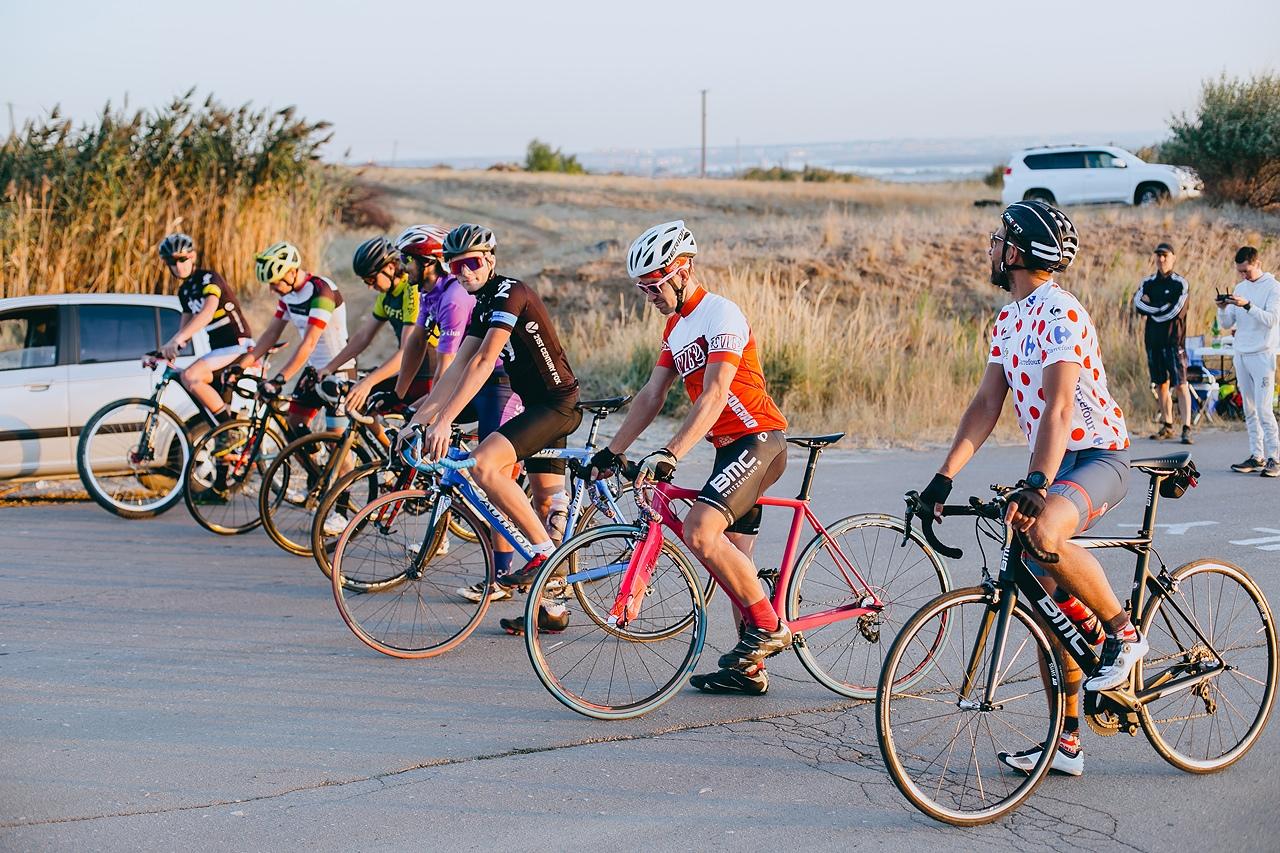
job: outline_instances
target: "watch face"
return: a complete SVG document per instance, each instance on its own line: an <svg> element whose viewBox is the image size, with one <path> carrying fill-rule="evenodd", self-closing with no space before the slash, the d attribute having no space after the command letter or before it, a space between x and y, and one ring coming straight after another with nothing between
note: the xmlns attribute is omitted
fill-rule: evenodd
<svg viewBox="0 0 1280 853"><path fill-rule="evenodd" d="M1048 479L1044 473L1036 471L1029 474L1026 481L1030 487L1039 489L1045 487Z"/></svg>

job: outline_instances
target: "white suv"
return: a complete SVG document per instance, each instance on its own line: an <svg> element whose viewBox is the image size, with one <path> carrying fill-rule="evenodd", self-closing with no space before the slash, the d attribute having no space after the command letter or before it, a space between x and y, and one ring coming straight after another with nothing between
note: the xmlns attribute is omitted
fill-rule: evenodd
<svg viewBox="0 0 1280 853"><path fill-rule="evenodd" d="M1055 204L1121 203L1135 205L1150 205L1200 196L1203 186L1197 174L1188 167L1147 163L1125 149L1105 146L1072 146L1030 148L1015 152L1004 172L1002 201L1006 206L1017 201L1037 198Z"/></svg>

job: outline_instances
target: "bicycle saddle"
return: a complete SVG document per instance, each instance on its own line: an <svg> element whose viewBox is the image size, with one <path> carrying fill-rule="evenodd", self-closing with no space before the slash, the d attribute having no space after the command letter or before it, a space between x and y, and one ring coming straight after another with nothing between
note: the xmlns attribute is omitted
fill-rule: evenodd
<svg viewBox="0 0 1280 853"><path fill-rule="evenodd" d="M1139 459L1130 459L1131 468L1141 470L1149 474L1158 473L1168 473L1183 467L1187 462L1190 456L1190 451L1185 451Z"/></svg>
<svg viewBox="0 0 1280 853"><path fill-rule="evenodd" d="M575 408L581 411L602 412L606 413L616 411L626 405L630 400L632 396L628 395L596 400L580 401L575 404Z"/></svg>
<svg viewBox="0 0 1280 853"><path fill-rule="evenodd" d="M845 432L816 436L787 436L786 441L791 444L812 449L825 447L837 442L845 436Z"/></svg>

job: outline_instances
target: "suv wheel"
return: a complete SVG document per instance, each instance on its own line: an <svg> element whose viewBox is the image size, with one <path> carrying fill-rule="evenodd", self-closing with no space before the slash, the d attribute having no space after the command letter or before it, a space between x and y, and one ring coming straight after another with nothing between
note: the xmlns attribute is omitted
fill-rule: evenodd
<svg viewBox="0 0 1280 853"><path fill-rule="evenodd" d="M1023 199L1024 201L1039 200L1049 204L1056 204L1055 196L1050 191L1043 189L1033 189L1026 192Z"/></svg>
<svg viewBox="0 0 1280 853"><path fill-rule="evenodd" d="M1161 204L1168 200L1169 194L1168 188L1160 184L1153 184L1149 183L1140 185L1135 194L1135 204L1139 206L1153 206Z"/></svg>

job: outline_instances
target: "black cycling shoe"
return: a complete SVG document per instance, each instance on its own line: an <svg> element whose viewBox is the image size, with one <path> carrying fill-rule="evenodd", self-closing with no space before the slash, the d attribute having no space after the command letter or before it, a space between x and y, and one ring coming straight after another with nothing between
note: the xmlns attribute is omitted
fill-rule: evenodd
<svg viewBox="0 0 1280 853"><path fill-rule="evenodd" d="M537 554L519 571L509 573L503 576L503 583L509 586L529 587L546 562L548 555L544 554Z"/></svg>
<svg viewBox="0 0 1280 853"><path fill-rule="evenodd" d="M718 694L764 695L768 688L768 677L764 666L754 666L747 669L735 667L723 668L715 672L691 676L689 683L702 692Z"/></svg>
<svg viewBox="0 0 1280 853"><path fill-rule="evenodd" d="M557 608L560 612L556 614L551 614L545 604L540 604L538 614L538 631L546 633L558 633L563 631L568 627L570 619L568 611L562 606ZM507 634L518 636L525 635L525 621L523 615L515 618L500 618L500 625Z"/></svg>
<svg viewBox="0 0 1280 853"><path fill-rule="evenodd" d="M793 636L786 624L780 621L777 629L773 633L752 625L740 626L740 639L734 648L719 657L718 664L722 669L734 667L747 668L760 665L765 658L775 655L792 645Z"/></svg>

